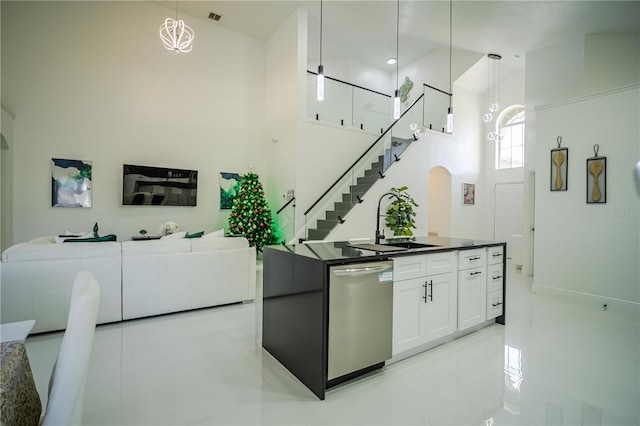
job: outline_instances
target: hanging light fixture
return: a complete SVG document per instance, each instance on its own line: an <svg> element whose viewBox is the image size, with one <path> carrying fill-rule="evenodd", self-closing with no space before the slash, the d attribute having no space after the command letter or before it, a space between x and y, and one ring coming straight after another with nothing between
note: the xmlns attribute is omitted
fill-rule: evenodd
<svg viewBox="0 0 640 426"><path fill-rule="evenodd" d="M168 50L172 50L178 53L186 53L191 51L193 46L194 33L192 29L185 24L183 20L178 20L178 2L176 1L176 19L169 18L165 19L164 23L160 26L159 33L164 46Z"/></svg>
<svg viewBox="0 0 640 426"><path fill-rule="evenodd" d="M325 78L323 70L322 59L322 50L323 28L323 0L321 0L320 3L320 59L318 68L317 79L317 101L324 101L324 82Z"/></svg>
<svg viewBox="0 0 640 426"><path fill-rule="evenodd" d="M501 56L497 54L491 53L488 56L488 88L487 92L488 96L489 112L486 112L483 116L483 122L490 123L493 119L493 114L500 110L500 64ZM488 140L497 141L502 139L501 135L492 129L487 135Z"/></svg>
<svg viewBox="0 0 640 426"><path fill-rule="evenodd" d="M399 48L399 18L400 0L397 0L397 12L396 51L396 88L393 101L393 119L396 120L400 118L400 107L399 84Z"/></svg>
<svg viewBox="0 0 640 426"><path fill-rule="evenodd" d="M493 118L493 113L498 111L500 108L499 100L500 68L501 55L490 53L488 56L488 74L487 72L488 80L488 94L489 112L483 115L483 120L486 122L491 122ZM498 93L498 97L496 99L496 92Z"/></svg>
<svg viewBox="0 0 640 426"><path fill-rule="evenodd" d="M447 133L453 133L453 123L452 90L452 4L453 0L450 0L450 8L449 37L450 46L449 51L449 104L447 118L446 129Z"/></svg>

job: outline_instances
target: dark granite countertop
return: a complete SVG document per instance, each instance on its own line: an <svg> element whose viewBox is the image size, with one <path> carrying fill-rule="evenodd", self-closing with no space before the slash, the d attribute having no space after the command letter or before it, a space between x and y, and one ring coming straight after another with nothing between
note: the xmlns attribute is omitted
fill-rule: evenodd
<svg viewBox="0 0 640 426"><path fill-rule="evenodd" d="M385 239L380 244L389 245L410 241L431 246L416 248L378 251L353 247L374 243L373 239L329 242L311 242L304 244L266 246L270 249L290 252L297 255L325 261L335 262L357 260L373 260L390 257L400 256L443 251L460 250L500 245L504 242L489 241L472 239L441 237L428 237L396 238Z"/></svg>

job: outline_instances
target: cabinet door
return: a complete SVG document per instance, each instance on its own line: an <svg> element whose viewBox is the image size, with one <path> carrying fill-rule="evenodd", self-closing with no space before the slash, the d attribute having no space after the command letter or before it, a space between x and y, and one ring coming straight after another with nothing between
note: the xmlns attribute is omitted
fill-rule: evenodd
<svg viewBox="0 0 640 426"><path fill-rule="evenodd" d="M426 312L426 342L434 340L452 333L457 329L457 274L454 272L427 277L427 299L425 304Z"/></svg>
<svg viewBox="0 0 640 426"><path fill-rule="evenodd" d="M481 323L485 321L486 315L486 266L458 271L458 329L462 330Z"/></svg>
<svg viewBox="0 0 640 426"><path fill-rule="evenodd" d="M424 297L426 293L426 287L425 278L418 278L409 280L397 281L394 282L393 317L393 346L392 353L396 354L420 345L425 342L424 314Z"/></svg>

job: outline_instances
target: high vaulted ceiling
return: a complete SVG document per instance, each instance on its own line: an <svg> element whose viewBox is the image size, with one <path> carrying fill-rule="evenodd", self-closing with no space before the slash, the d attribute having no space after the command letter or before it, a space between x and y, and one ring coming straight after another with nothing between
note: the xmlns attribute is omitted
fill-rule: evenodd
<svg viewBox="0 0 640 426"><path fill-rule="evenodd" d="M506 69L523 69L525 53L574 37L581 37L587 34L636 34L640 35L640 1L483 1L479 0L465 1L454 0L452 4L452 34L453 48L483 53L497 53L503 56L502 67ZM385 60L396 53L396 25L398 1L355 0L345 1L323 0L323 58L351 57L380 68L385 68ZM312 59L319 54L320 0L304 1L235 0L231 1L179 1L178 8L180 16L189 15L266 41L297 7L307 9L309 16L309 54ZM449 47L449 1L411 0L399 0L399 52L400 64L409 63L433 50ZM152 1L175 11L176 1ZM210 11L222 16L219 22L208 19Z"/></svg>

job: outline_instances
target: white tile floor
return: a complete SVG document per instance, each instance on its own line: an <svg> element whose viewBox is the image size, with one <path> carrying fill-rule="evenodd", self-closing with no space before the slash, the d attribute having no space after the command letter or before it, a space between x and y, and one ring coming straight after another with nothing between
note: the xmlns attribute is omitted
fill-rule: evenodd
<svg viewBox="0 0 640 426"><path fill-rule="evenodd" d="M508 281L508 323L506 327L495 325L417 356L386 367L382 371L330 391L325 401L320 401L267 353L256 349L254 305L250 303L101 326L97 328L85 396L84 419L86 425L296 424L384 424L449 424L500 425L504 424L589 425L640 424L640 325L636 323L613 318L608 312L592 312L530 293L530 280L511 269ZM63 333L29 337L27 348L38 389L45 405L49 373Z"/></svg>

